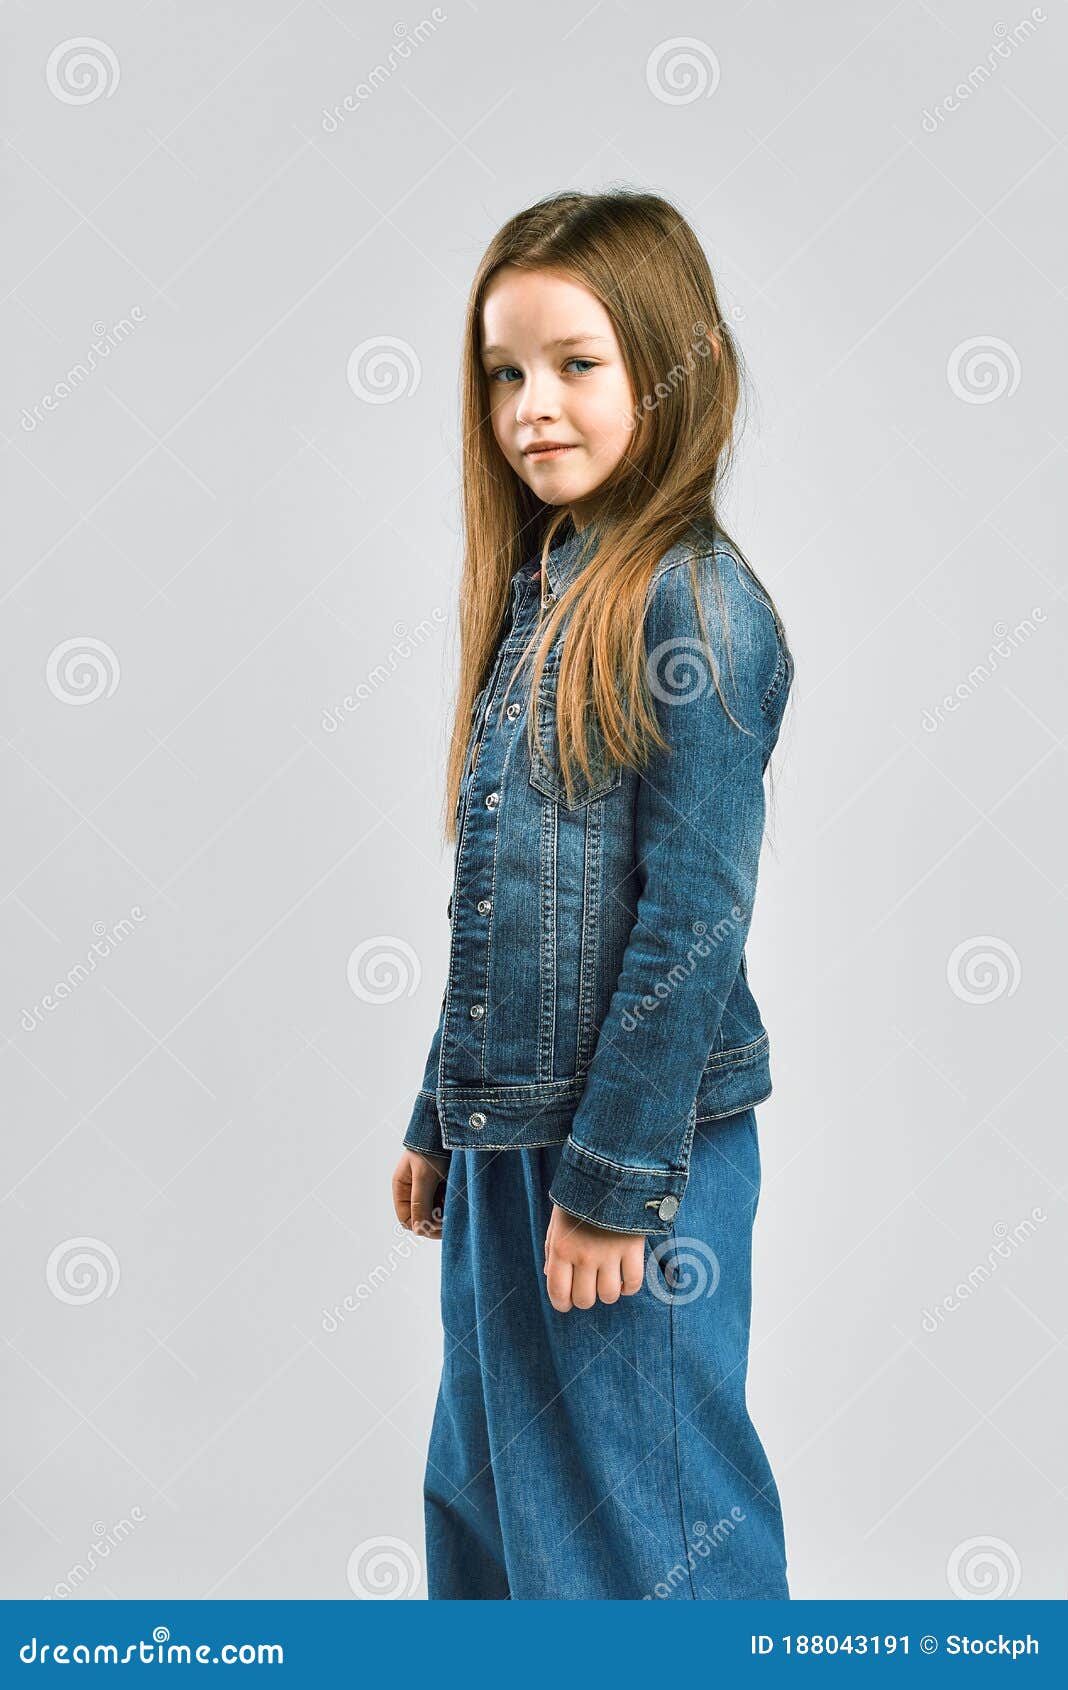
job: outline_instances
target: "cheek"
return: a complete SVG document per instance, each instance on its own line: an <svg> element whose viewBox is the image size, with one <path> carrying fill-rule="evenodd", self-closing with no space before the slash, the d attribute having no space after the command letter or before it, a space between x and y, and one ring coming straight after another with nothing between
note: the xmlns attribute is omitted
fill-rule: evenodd
<svg viewBox="0 0 1068 1690"><path fill-rule="evenodd" d="M629 390L625 385L609 395L604 396L604 401L599 407L597 422L597 431L600 443L599 454L614 461L621 457L631 442L633 436L632 411Z"/></svg>
<svg viewBox="0 0 1068 1690"><path fill-rule="evenodd" d="M505 402L502 401L499 389L491 390L489 398L490 419L496 441L501 449L507 451L508 447L509 426Z"/></svg>

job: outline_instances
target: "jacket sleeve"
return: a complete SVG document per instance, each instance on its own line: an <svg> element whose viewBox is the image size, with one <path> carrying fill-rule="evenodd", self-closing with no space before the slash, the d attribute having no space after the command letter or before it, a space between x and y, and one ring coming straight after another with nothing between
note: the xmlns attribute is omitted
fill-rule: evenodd
<svg viewBox="0 0 1068 1690"><path fill-rule="evenodd" d="M705 623L721 686L742 729L732 724L714 687L695 603L689 565L671 565L654 583L645 614L646 674L667 752L655 748L638 781L635 811L635 850L639 898L618 981L597 1038L584 1089L556 1168L549 1196L563 1209L603 1227L624 1232L665 1233L673 1223L685 1192L700 1080L740 965L751 917L765 817L763 771L766 760L762 703L780 664L780 647L772 610L745 587L734 559L725 558L720 569L734 671L728 667L721 601L714 590L712 559L696 563Z"/></svg>
<svg viewBox="0 0 1068 1690"><path fill-rule="evenodd" d="M436 1104L436 1094L438 1066L443 1030L445 1004L443 999L437 1027L434 1033L427 1058L421 1088L416 1099L403 1141L405 1147L413 1150L432 1153L448 1158L452 1152L443 1146Z"/></svg>

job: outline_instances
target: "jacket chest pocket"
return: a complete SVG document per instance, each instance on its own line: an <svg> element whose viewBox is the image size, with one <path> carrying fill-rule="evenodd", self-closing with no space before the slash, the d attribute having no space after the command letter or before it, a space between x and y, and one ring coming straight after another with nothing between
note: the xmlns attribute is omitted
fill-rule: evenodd
<svg viewBox="0 0 1068 1690"><path fill-rule="evenodd" d="M590 773L587 777L577 764L572 769L573 796L568 800L560 764L556 716L557 685L560 651L558 646L550 654L541 678L537 703L537 723L542 749L535 744L531 758L530 785L566 810L575 810L605 796L620 786L623 773L622 765L613 763L608 758L596 720L591 719L589 730Z"/></svg>

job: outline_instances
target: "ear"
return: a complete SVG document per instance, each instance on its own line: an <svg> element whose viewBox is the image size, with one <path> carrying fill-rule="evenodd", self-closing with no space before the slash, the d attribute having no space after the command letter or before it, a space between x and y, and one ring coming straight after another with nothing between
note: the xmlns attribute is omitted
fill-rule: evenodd
<svg viewBox="0 0 1068 1690"><path fill-rule="evenodd" d="M696 339L692 344L695 351L703 358L711 352L716 363L719 364L722 351L722 346L716 329L709 329L705 323L700 320L694 323L693 328Z"/></svg>

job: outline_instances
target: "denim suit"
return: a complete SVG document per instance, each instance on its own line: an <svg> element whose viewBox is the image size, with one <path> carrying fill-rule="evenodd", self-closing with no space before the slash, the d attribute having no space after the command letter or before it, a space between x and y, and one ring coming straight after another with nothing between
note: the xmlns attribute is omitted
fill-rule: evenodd
<svg viewBox="0 0 1068 1690"><path fill-rule="evenodd" d="M561 1145L550 1197L570 1213L618 1231L666 1234L683 1204L696 1124L733 1116L770 1095L769 1041L748 978L744 948L751 918L765 816L763 773L778 736L793 675L792 661L760 584L724 540L696 533L660 558L646 599L645 642L654 709L667 744L640 772L611 762L596 739L591 777L575 771L577 786L568 803L556 751L555 688L565 627L550 652L536 701L545 755L527 752L525 678L513 682L510 704L501 709L507 679L538 618L541 585L535 560L514 572L508 616L490 677L476 700L458 804L449 979L404 1145L433 1153ZM546 592L556 597L587 559L588 538L570 528L546 560ZM693 598L689 560L695 558L705 622L720 682L739 727L730 721L712 682ZM728 659L717 580L728 619L733 670Z"/></svg>
<svg viewBox="0 0 1068 1690"><path fill-rule="evenodd" d="M544 753L528 755L523 676L504 707L505 682L539 615L537 560L516 572L497 658L475 706L460 791L448 978L440 1018L404 1143L449 1155L441 1228L442 1369L424 1477L428 1593L432 1600L787 1599L786 1551L778 1488L746 1403L753 1229L761 1178L754 1104L769 1094L768 1039L747 979L744 956L764 820L762 773L781 723L793 669L760 586L727 546L695 536L660 559L647 598L644 631L653 703L668 746L639 774L597 754L568 801L557 760L554 705L561 647L552 651L537 698ZM548 1301L543 1248L554 1204L608 1228L645 1234L645 1279L636 1294L562 1313ZM729 722L707 672L688 573L694 556L718 673L741 729ZM572 531L547 557L545 590L557 594L585 560L584 539ZM726 600L735 672L728 667L715 579Z"/></svg>

